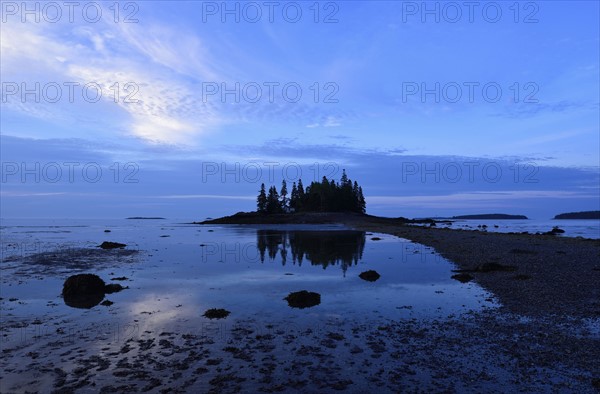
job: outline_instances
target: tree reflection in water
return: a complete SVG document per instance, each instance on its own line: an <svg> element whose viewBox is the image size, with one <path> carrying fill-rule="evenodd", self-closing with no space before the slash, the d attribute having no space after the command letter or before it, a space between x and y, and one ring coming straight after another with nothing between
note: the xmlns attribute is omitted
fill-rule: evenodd
<svg viewBox="0 0 600 394"><path fill-rule="evenodd" d="M279 253L283 265L285 266L290 256L292 263L301 266L304 259L310 261L312 265L321 265L324 269L331 265L341 265L344 276L349 266L356 265L361 258L364 251L366 232L345 230L341 231L291 231L269 230L257 230L257 247L260 253L261 262L264 262L266 254L273 261Z"/></svg>

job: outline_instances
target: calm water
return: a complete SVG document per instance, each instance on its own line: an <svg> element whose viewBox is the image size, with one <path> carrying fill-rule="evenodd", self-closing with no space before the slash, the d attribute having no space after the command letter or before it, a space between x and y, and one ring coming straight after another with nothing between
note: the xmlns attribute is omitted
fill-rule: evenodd
<svg viewBox="0 0 600 394"><path fill-rule="evenodd" d="M216 323L203 317L204 311L210 308L226 308L232 314L217 324L230 325L239 319L254 318L266 330L273 322L318 328L334 320L339 324L362 322L375 325L382 320L427 317L441 317L496 306L491 295L473 283L463 284L451 279L453 265L430 248L388 235L350 231L338 226L297 226L284 230L270 227L212 226L187 225L170 220L70 220L6 221L2 223L2 259L1 296L3 345L10 346L36 339L52 339L56 332L69 333L73 338L97 336L99 340L117 336L133 336L146 329L194 332L207 330ZM69 275L83 272L95 273L108 282L125 284L129 289L105 296L115 304L108 307L99 305L87 310L66 306L60 296L63 282ZM79 269L61 263L61 256L67 261L78 259L78 248L96 248L103 240L127 243L127 250L138 250L138 254L122 259L81 259L88 267ZM290 308L283 297L300 289L321 293L321 304L312 308L300 309ZM37 253L53 252L57 261L48 266L30 263ZM376 282L367 282L357 276L370 268L382 275ZM128 281L110 282L111 278L126 276Z"/></svg>

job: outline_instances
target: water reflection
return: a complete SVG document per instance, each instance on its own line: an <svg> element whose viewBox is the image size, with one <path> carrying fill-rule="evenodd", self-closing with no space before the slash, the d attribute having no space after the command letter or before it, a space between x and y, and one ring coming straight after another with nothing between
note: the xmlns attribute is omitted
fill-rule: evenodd
<svg viewBox="0 0 600 394"><path fill-rule="evenodd" d="M362 257L364 249L366 236L365 232L348 230L340 231L291 231L269 230L257 230L257 247L260 254L261 262L264 262L266 255L273 261L279 255L284 266L290 257L292 264L301 266L305 258L313 265L321 265L324 269L331 265L340 265L344 274L350 266L357 264Z"/></svg>

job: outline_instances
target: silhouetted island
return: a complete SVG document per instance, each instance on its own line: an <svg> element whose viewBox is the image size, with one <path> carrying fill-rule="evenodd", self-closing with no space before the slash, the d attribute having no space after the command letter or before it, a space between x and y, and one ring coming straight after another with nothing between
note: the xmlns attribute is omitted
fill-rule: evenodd
<svg viewBox="0 0 600 394"><path fill-rule="evenodd" d="M465 215L453 216L452 219L465 219L470 220L468 219L487 220L524 220L529 218L524 215L520 215L498 214L476 214L474 215Z"/></svg>
<svg viewBox="0 0 600 394"><path fill-rule="evenodd" d="M574 212L558 214L553 218L555 219L600 219L600 211L584 211L580 212Z"/></svg>
<svg viewBox="0 0 600 394"><path fill-rule="evenodd" d="M259 212L238 212L236 214L219 218L207 220L200 222L194 222L191 224L341 224L356 224L369 223L392 224L400 225L407 224L424 224L435 225L436 221L429 219L410 219L403 217L391 218L375 216L361 213L351 212L303 212L289 213L267 214Z"/></svg>

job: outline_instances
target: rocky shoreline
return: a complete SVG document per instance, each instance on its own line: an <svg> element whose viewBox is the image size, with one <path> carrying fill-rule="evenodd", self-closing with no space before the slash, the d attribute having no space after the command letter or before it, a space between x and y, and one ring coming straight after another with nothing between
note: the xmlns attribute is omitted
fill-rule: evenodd
<svg viewBox="0 0 600 394"><path fill-rule="evenodd" d="M485 263L496 263L515 267L515 271L497 272L475 272L471 274L476 282L496 295L510 312L531 316L556 315L567 315L582 318L600 318L600 240L560 237L548 235L490 233L480 231L428 228L412 226L374 224L368 223L350 224L353 228L392 234L434 248L443 256L458 265L459 269L468 270Z"/></svg>

